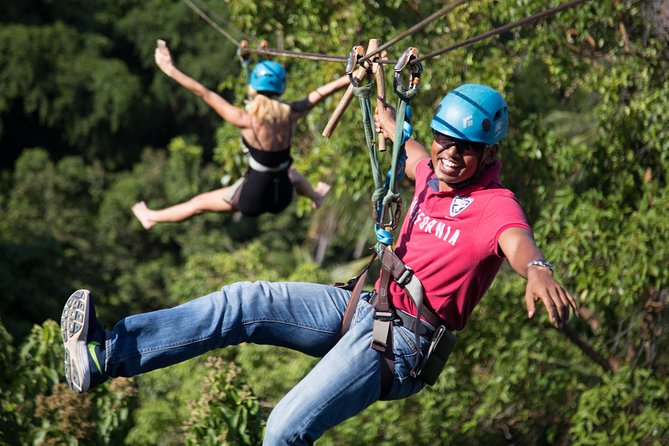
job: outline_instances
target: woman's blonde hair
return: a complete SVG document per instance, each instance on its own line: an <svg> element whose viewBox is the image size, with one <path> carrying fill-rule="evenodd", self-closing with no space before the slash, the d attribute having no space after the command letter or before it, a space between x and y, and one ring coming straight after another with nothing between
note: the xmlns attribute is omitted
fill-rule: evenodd
<svg viewBox="0 0 669 446"><path fill-rule="evenodd" d="M289 105L278 100L259 93L249 86L249 94L251 98L246 105L247 112L253 117L259 120L274 123L285 121L288 121L291 110Z"/></svg>

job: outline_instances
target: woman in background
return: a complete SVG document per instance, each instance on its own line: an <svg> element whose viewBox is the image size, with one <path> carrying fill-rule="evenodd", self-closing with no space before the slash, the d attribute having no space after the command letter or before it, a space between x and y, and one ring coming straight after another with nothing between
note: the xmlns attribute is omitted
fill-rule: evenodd
<svg viewBox="0 0 669 446"><path fill-rule="evenodd" d="M210 90L178 69L174 64L165 42L159 39L155 54L156 63L165 74L201 98L209 105L226 121L240 129L242 148L248 152L249 167L245 175L232 185L200 194L185 202L161 210L152 210L142 201L135 204L132 210L145 229L150 230L156 223L169 222L180 222L204 212L225 212L238 211L247 216L257 216L265 212L278 213L287 207L293 199L293 188L300 195L310 198L314 208L319 207L330 188L329 184L320 181L314 189L306 178L291 167L292 161L290 150L294 127L297 120L305 116L314 106L330 95L348 85L349 81L346 75L311 92L303 99L289 104L280 101L279 97L285 91L286 73L281 64L273 61L263 60L253 68L249 81L249 101L244 109L233 106L218 94Z"/></svg>

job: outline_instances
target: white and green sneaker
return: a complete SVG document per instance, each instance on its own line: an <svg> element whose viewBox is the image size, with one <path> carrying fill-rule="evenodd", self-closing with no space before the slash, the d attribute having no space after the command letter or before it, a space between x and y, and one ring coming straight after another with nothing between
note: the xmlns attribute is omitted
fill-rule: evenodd
<svg viewBox="0 0 669 446"><path fill-rule="evenodd" d="M61 332L65 349L65 358L64 363L66 380L70 387L77 393L83 393L109 379L104 371L106 331L97 319L93 302L93 298L89 291L81 289L75 292L70 296L66 303L61 316Z"/></svg>

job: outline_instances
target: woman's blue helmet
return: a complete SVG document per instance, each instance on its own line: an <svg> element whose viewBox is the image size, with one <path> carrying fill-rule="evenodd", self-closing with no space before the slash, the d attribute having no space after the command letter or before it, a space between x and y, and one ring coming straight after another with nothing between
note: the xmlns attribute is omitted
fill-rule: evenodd
<svg viewBox="0 0 669 446"><path fill-rule="evenodd" d="M280 95L284 92L286 84L286 73L281 64L273 61L263 60L256 64L251 73L249 82L251 87L256 91Z"/></svg>
<svg viewBox="0 0 669 446"><path fill-rule="evenodd" d="M508 128L508 108L505 100L495 89L479 84L465 84L458 87L446 95L439 104L430 125L433 130L457 139L495 145L506 136Z"/></svg>

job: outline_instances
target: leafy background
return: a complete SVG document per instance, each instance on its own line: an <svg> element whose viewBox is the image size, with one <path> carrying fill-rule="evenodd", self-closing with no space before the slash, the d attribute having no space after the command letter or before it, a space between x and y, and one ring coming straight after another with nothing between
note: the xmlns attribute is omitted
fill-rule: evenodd
<svg viewBox="0 0 669 446"><path fill-rule="evenodd" d="M193 95L164 76L152 62L156 38L166 39L180 68L236 104L242 104L246 87L231 44L177 0L116 0L107 2L8 0L0 18L0 333L0 444L151 445L259 444L266 416L282 395L313 366L315 359L286 350L249 345L230 348L131 379L115 380L78 397L64 383L58 322L64 301L75 288L89 288L97 295L99 318L109 326L126 314L171 306L214 290L230 281L261 279L330 282L348 279L364 262L374 241L368 211L373 184L355 101L329 140L320 135L340 96L329 98L298 125L294 146L296 166L313 182L323 179L334 185L324 207L313 213L307 200L299 197L283 214L252 219L214 213L144 231L129 210L141 198L154 208L176 203L240 175L244 168L236 131ZM665 122L669 105L669 2L665 0L599 0L587 2L549 18L427 61L419 93L413 101L415 138L428 141L431 111L447 91L464 82L486 83L504 93L511 108L511 130L501 150L505 184L516 192L536 232L537 241L567 287L580 298L582 315L563 330L552 329L544 313L528 322L523 302L524 282L505 266L460 336L461 342L437 384L404 401L380 402L324 435L321 445L664 445L669 444L668 347L669 131ZM274 48L340 55L373 37L386 41L443 7L437 1L209 1L204 5L224 28L240 30L255 42L265 37ZM469 2L388 50L391 59L413 45L424 54L559 4L556 0L485 0ZM340 64L281 58L290 75L285 99L293 100L345 71Z"/></svg>

